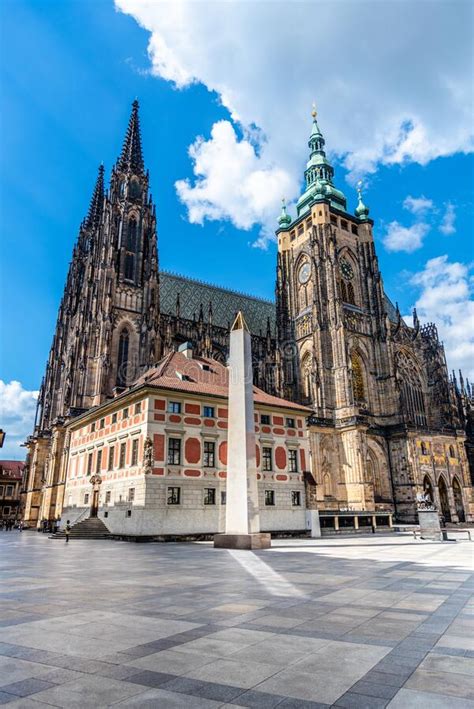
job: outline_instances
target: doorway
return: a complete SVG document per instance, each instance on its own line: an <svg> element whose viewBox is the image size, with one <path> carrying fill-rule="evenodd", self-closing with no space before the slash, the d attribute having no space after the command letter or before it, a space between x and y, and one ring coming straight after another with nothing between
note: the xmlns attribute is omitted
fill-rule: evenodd
<svg viewBox="0 0 474 709"><path fill-rule="evenodd" d="M451 522L451 516L448 495L447 487L443 476L439 477L438 486L439 496L440 500L441 512L445 522Z"/></svg>
<svg viewBox="0 0 474 709"><path fill-rule="evenodd" d="M92 498L90 516L93 517L97 517L98 515L99 501L99 489L94 489L92 493Z"/></svg>

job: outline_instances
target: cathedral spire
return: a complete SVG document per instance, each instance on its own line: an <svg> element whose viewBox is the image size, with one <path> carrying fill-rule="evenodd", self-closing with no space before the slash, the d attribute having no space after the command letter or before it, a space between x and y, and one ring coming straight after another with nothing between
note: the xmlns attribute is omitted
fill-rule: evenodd
<svg viewBox="0 0 474 709"><path fill-rule="evenodd" d="M138 110L140 106L136 98L132 105L132 110L122 150L121 155L118 161L118 167L122 172L131 171L137 174L143 174L144 170L144 165L142 151L140 131L139 116Z"/></svg>
<svg viewBox="0 0 474 709"><path fill-rule="evenodd" d="M344 194L333 185L334 169L326 155L325 148L325 140L318 124L316 108L313 103L312 113L312 128L308 143L310 153L305 172L305 191L301 196L296 205L298 216L307 211L309 205L317 200L325 200L339 210L346 211L346 199Z"/></svg>
<svg viewBox="0 0 474 709"><path fill-rule="evenodd" d="M98 174L88 213L84 223L84 226L89 229L97 227L100 222L103 207L104 193L104 167L102 163L99 167Z"/></svg>

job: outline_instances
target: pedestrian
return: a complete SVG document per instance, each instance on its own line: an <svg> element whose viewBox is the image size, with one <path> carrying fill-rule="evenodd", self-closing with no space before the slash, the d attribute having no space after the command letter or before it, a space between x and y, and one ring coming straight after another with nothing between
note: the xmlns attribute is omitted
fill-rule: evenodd
<svg viewBox="0 0 474 709"><path fill-rule="evenodd" d="M70 530L71 530L70 522L71 521L67 520L65 530L65 539L67 544L69 541Z"/></svg>
<svg viewBox="0 0 474 709"><path fill-rule="evenodd" d="M18 528L21 533L23 530L23 520L20 520L18 524Z"/></svg>

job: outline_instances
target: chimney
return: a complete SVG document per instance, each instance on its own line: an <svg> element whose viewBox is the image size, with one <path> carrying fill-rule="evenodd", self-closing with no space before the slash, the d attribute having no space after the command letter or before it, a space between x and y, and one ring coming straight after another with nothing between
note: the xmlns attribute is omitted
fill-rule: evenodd
<svg viewBox="0 0 474 709"><path fill-rule="evenodd" d="M193 344L188 341L179 346L178 351L179 352L183 354L186 358L191 359L193 358L193 352L192 345Z"/></svg>

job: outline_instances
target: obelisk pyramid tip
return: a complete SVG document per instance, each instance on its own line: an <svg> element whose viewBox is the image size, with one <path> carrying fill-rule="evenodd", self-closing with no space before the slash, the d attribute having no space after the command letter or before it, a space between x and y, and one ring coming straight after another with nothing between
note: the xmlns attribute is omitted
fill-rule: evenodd
<svg viewBox="0 0 474 709"><path fill-rule="evenodd" d="M242 311L238 311L237 315L231 328L231 331L240 330L244 330L249 331L249 329L246 322L244 317Z"/></svg>

